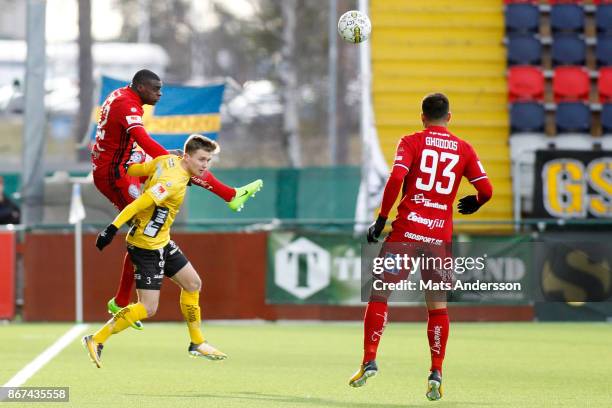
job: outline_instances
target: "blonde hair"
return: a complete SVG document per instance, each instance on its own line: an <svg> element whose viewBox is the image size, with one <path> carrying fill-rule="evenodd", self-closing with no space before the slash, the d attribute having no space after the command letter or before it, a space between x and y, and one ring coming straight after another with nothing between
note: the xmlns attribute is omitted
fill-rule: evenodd
<svg viewBox="0 0 612 408"><path fill-rule="evenodd" d="M215 141L205 136L198 134L193 134L189 136L184 145L184 151L188 154L192 154L197 150L201 149L213 154L216 154L220 152L220 148L219 144Z"/></svg>

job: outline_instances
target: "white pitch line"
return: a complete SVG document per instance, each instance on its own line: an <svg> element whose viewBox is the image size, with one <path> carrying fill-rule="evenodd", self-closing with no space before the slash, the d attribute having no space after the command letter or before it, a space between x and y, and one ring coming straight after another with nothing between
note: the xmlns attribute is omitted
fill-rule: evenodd
<svg viewBox="0 0 612 408"><path fill-rule="evenodd" d="M2 387L18 387L23 384L39 370L56 356L89 326L86 324L78 324L74 326L53 344L40 354L7 382Z"/></svg>

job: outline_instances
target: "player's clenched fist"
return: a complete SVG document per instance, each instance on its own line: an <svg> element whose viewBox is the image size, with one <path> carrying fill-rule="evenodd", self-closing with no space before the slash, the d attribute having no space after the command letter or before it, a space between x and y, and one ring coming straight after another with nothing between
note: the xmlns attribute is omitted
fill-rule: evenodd
<svg viewBox="0 0 612 408"><path fill-rule="evenodd" d="M377 238L380 236L385 226L388 217L386 217L379 215L376 221L369 227L367 235L367 241L370 243L374 243L378 242Z"/></svg>
<svg viewBox="0 0 612 408"><path fill-rule="evenodd" d="M458 209L460 214L471 214L477 211L481 206L481 205L478 201L477 197L474 195L470 195L464 197L459 200Z"/></svg>
<svg viewBox="0 0 612 408"><path fill-rule="evenodd" d="M96 242L96 247L101 251L108 245L111 243L118 229L113 224L109 224L97 237Z"/></svg>

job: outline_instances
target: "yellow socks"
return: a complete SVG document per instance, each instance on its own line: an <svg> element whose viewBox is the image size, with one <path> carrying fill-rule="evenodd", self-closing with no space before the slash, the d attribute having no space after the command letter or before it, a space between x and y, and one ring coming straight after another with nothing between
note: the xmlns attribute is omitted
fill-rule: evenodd
<svg viewBox="0 0 612 408"><path fill-rule="evenodd" d="M142 303L139 302L135 304L132 304L122 309L99 330L94 334L93 339L96 343L103 343L112 335L120 332L130 326L131 322L143 320L147 317L147 313L145 307Z"/></svg>
<svg viewBox="0 0 612 408"><path fill-rule="evenodd" d="M188 327L191 342L195 344L199 344L204 342L204 338L201 329L201 310L199 306L199 291L193 292L188 292L184 290L181 290L180 301L180 308Z"/></svg>

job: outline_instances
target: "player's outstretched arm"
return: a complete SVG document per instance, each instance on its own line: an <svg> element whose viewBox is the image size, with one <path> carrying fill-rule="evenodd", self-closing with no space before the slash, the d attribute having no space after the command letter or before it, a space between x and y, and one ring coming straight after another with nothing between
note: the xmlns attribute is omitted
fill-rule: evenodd
<svg viewBox="0 0 612 408"><path fill-rule="evenodd" d="M110 244L119 228L131 219L138 213L155 204L153 198L148 194L143 194L141 196L126 207L118 214L114 221L105 228L98 236L96 242L96 247L101 251L108 245Z"/></svg>
<svg viewBox="0 0 612 408"><path fill-rule="evenodd" d="M224 201L229 202L235 197L236 193L236 189L233 188L226 185L222 182L217 179L211 171L207 171L200 177L194 176L190 179L192 183L212 192L224 200Z"/></svg>
<svg viewBox="0 0 612 408"><path fill-rule="evenodd" d="M168 154L167 150L153 139L152 139L143 126L134 126L129 131L130 134L138 144L144 151L145 153L154 158L164 155Z"/></svg>

